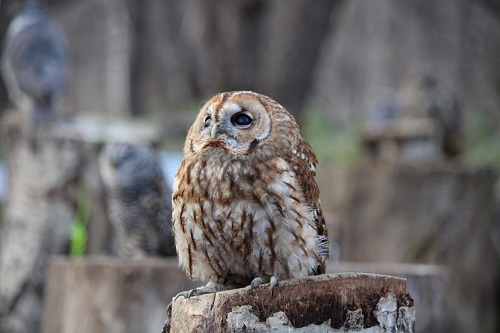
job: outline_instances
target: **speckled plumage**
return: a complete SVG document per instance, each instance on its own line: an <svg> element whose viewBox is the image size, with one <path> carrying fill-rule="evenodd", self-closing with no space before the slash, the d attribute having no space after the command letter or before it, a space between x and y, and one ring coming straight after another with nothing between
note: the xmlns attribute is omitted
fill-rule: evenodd
<svg viewBox="0 0 500 333"><path fill-rule="evenodd" d="M253 92L230 92L216 95L204 105L188 133L184 149L184 157L176 176L173 188L173 230L180 263L190 279L209 280L209 285L221 284L228 280L247 281L257 278L268 280L272 277L283 279L324 273L328 252L328 241L319 199L319 190L314 178L317 159L310 145L301 137L298 126L293 117L279 104L270 98ZM249 116L252 124L241 126L236 122L247 122Z"/></svg>
<svg viewBox="0 0 500 333"><path fill-rule="evenodd" d="M22 10L9 25L6 35L5 47L2 62L2 73L8 89L11 100L22 110L29 114L34 123L43 122L53 120L54 107L65 91L69 69L68 62L68 46L64 33L59 25L48 16L43 5L43 1L26 0Z"/></svg>
<svg viewBox="0 0 500 333"><path fill-rule="evenodd" d="M167 186L155 151L150 147L145 145L118 143L113 143L105 146L100 155L99 161L101 175L107 191L108 203L108 215L116 237L118 256L125 258L138 258L150 255L175 255L173 235L171 228L171 192Z"/></svg>

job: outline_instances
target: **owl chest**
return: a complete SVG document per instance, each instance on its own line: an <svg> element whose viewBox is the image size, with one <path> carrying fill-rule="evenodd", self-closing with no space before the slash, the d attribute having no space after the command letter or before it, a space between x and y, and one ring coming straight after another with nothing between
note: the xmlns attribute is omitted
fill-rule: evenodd
<svg viewBox="0 0 500 333"><path fill-rule="evenodd" d="M311 211L302 203L300 191L294 190L295 184L293 176L284 170L277 173L257 173L255 169L242 170L229 167L208 170L192 168L191 173L191 190L178 188L177 200L174 192L174 223L178 222L176 229L177 244L181 259L185 258L189 267L189 258L197 257L196 264L191 268L193 276L199 276L199 272L211 271L219 277L231 273L252 276L275 276L285 277L303 275L309 270L308 264L303 264L315 249L316 240L315 232L311 226Z"/></svg>

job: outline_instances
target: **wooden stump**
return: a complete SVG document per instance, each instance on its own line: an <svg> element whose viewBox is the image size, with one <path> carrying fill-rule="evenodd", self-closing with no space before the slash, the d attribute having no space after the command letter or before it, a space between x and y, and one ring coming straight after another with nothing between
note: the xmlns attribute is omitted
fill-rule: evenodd
<svg viewBox="0 0 500 333"><path fill-rule="evenodd" d="M448 287L449 281L449 273L447 267L435 265L411 264L391 264L371 263L349 262L330 263L327 267L327 273L356 272L363 272L381 274L401 277L406 279L406 284L407 292L411 295L414 300L414 305L418 318L415 327L415 332L420 333L434 333L443 332L445 314L443 306L445 301L445 293Z"/></svg>
<svg viewBox="0 0 500 333"><path fill-rule="evenodd" d="M88 225L87 253L102 253L107 251L109 242L107 238L109 226L105 212L104 191L97 168L97 158L99 149L102 143L114 139L130 140L140 138L147 141L154 137L154 133L139 133L122 127L121 131L108 124L73 122L49 124L35 128L30 128L22 117L17 117L20 113L12 113L10 118L4 119L0 142L5 150L6 162L8 170L8 195L4 209L0 235L0 332L39 332L40 326L46 269L51 256L67 254L71 227L77 205L79 189L85 189L91 202L90 221Z"/></svg>
<svg viewBox="0 0 500 333"><path fill-rule="evenodd" d="M187 299L180 297L172 303L170 323L170 333L201 332L360 332L414 332L415 322L415 312L413 301L406 291L406 281L400 278L370 274L344 273L318 276L281 281L272 294L268 284L257 288L252 296L249 292L249 288L245 288L194 297Z"/></svg>
<svg viewBox="0 0 500 333"><path fill-rule="evenodd" d="M192 289L200 285L189 280L179 268L177 258L157 259L127 260L110 257L95 257L97 258L75 259L57 258L52 260L48 271L43 321L43 333L68 333L109 332L131 333L142 332L160 332L165 320L165 310L170 300L180 290Z"/></svg>

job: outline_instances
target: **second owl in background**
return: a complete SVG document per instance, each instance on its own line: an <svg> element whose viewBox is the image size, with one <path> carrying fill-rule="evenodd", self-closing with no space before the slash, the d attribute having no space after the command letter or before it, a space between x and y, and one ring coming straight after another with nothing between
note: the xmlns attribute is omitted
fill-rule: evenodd
<svg viewBox="0 0 500 333"><path fill-rule="evenodd" d="M304 277L324 273L329 248L325 220L320 206L319 191L315 178L317 159L311 147L301 136L296 121L286 109L269 97L252 92L229 92L216 95L201 109L186 138L183 159L175 178L173 189L173 208L172 219L178 257L189 278L210 281L206 286L177 294L186 297L250 285L250 291L263 282L271 282L272 291L279 280Z"/></svg>
<svg viewBox="0 0 500 333"><path fill-rule="evenodd" d="M54 108L61 98L66 88L69 69L68 60L68 46L63 30L47 13L45 1L41 0L26 0L20 13L9 25L5 39L6 40L2 62L2 73L8 89L10 98L21 110L28 113L34 124L53 121L55 119Z"/></svg>
<svg viewBox="0 0 500 333"><path fill-rule="evenodd" d="M148 145L121 143L111 143L103 147L99 159L100 172L107 192L108 202L108 216L114 231L118 255L123 258L140 258L150 255L175 255L174 241L170 223L171 215L171 193L165 179L156 152Z"/></svg>

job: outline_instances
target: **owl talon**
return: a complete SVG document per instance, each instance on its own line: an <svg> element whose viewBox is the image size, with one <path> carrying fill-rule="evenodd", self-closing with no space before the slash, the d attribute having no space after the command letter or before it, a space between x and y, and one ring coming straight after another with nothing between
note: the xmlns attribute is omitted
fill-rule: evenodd
<svg viewBox="0 0 500 333"><path fill-rule="evenodd" d="M262 278L258 277L253 279L250 285L250 292L253 297L254 294L254 288L266 282L266 280ZM270 282L272 296L274 296L274 289L276 286L278 282L278 278L275 276L271 276L269 283Z"/></svg>
<svg viewBox="0 0 500 333"><path fill-rule="evenodd" d="M192 296L196 289L197 288L187 291L180 292L175 296L174 301L174 302L181 296L187 299L188 299Z"/></svg>
<svg viewBox="0 0 500 333"><path fill-rule="evenodd" d="M176 295L174 299L174 301L177 300L178 297L183 296L184 298L189 299L193 296L197 296L217 292L214 290L206 290L202 288L195 288L190 290L181 292Z"/></svg>
<svg viewBox="0 0 500 333"><path fill-rule="evenodd" d="M278 278L275 276L271 276L270 280L271 288L271 295L274 296L274 289L276 286L278 282Z"/></svg>
<svg viewBox="0 0 500 333"><path fill-rule="evenodd" d="M262 278L258 277L253 279L250 285L250 293L253 297L254 295L254 291L253 293L254 288L264 283L264 280Z"/></svg>
<svg viewBox="0 0 500 333"><path fill-rule="evenodd" d="M174 301L177 300L178 297L182 296L187 299L189 299L193 296L198 296L208 294L214 294L220 291L223 291L232 289L236 288L235 286L231 285L226 285L217 284L213 285L208 285L201 287L192 289L192 290L180 292L175 296Z"/></svg>
<svg viewBox="0 0 500 333"><path fill-rule="evenodd" d="M186 298L190 299L192 296L196 296L201 294L200 292L199 294L198 288L194 288L196 289L193 289L188 292L188 297Z"/></svg>

